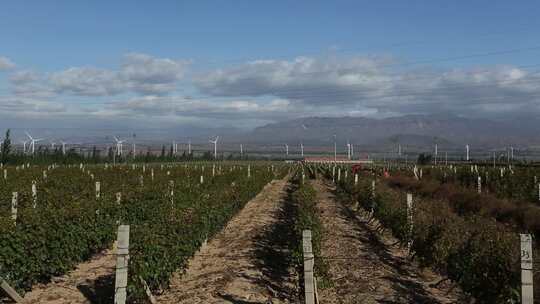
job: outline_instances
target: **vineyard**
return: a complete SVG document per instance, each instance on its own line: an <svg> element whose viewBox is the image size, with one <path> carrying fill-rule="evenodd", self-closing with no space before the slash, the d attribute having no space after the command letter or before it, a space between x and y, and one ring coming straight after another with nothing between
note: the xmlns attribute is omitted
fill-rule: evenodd
<svg viewBox="0 0 540 304"><path fill-rule="evenodd" d="M129 224L131 228L128 295L132 301L146 297L142 280L154 291L165 288L172 273L186 266L186 262L205 241L222 228L233 215L271 179L282 177L285 173L282 168L259 165L227 165L198 164L186 166L155 166L151 167L133 166L110 167L98 166L62 168L51 166L47 168L7 168L7 179L0 181L0 247L0 276L21 292L30 290L34 284L45 282L72 269L76 264L86 260L98 252L113 246L119 224ZM17 191L16 220L12 212L12 199ZM33 195L32 184L37 191Z"/></svg>
<svg viewBox="0 0 540 304"><path fill-rule="evenodd" d="M313 256L314 296L324 303L354 303L359 299L393 299L398 303L431 303L470 302L472 298L478 303L520 303L521 287L519 233L531 233L534 245L540 230L537 170L532 168L457 166L422 167L375 165L356 172L346 165L311 164L299 166L268 162L188 162L170 164L33 166L3 167L0 188L0 277L27 300L35 296L37 288L46 296L46 288L81 265L99 257L115 256L118 249L117 234L120 225L129 225L129 250L127 303L157 302L162 303L206 303L225 299L229 302L272 299L277 303L300 303L308 300L305 246L305 231L309 230ZM109 269L107 282L93 288L109 290L93 301L79 303L111 303L114 296L114 269ZM234 270L227 265L232 259L240 269ZM535 285L537 292L540 281L535 275ZM400 282L398 287L389 278Z"/></svg>

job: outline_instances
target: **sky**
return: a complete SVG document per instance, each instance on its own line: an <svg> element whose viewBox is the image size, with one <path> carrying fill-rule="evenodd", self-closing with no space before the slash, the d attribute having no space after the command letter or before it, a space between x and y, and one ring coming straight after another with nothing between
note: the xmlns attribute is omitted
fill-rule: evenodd
<svg viewBox="0 0 540 304"><path fill-rule="evenodd" d="M91 130L104 133L130 133L134 131L163 129L184 130L235 128L246 130L269 123L309 116L361 116L379 118L412 114L440 114L499 119L534 116L540 113L540 17L540 3L536 1L165 1L6 1L0 3L0 129L10 128L17 132L51 133L61 129L67 132L79 133Z"/></svg>

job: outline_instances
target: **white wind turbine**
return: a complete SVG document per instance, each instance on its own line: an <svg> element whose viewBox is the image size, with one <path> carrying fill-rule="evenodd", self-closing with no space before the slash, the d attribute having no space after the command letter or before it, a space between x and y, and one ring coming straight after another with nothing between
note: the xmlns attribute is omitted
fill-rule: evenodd
<svg viewBox="0 0 540 304"><path fill-rule="evenodd" d="M122 155L123 143L126 141L124 140L120 140L115 136L114 135L115 142L116 140L117 151L117 155L120 156Z"/></svg>
<svg viewBox="0 0 540 304"><path fill-rule="evenodd" d="M286 156L290 155L289 154L289 148L288 144L285 144L286 152Z"/></svg>
<svg viewBox="0 0 540 304"><path fill-rule="evenodd" d="M219 136L216 136L214 140L209 140L209 142L214 144L214 158L217 159L217 145L219 138Z"/></svg>
<svg viewBox="0 0 540 304"><path fill-rule="evenodd" d="M301 151L301 156L304 157L304 146L302 141L300 145Z"/></svg>
<svg viewBox="0 0 540 304"><path fill-rule="evenodd" d="M62 146L62 154L65 155L66 153L66 145L67 143L61 140L60 142Z"/></svg>
<svg viewBox="0 0 540 304"><path fill-rule="evenodd" d="M21 141L21 142L23 145L23 154L27 153L26 152L26 145L28 142L28 140L24 141Z"/></svg>
<svg viewBox="0 0 540 304"><path fill-rule="evenodd" d="M347 145L346 143L347 147L348 158L350 161L351 157L351 145L349 141L347 139Z"/></svg>
<svg viewBox="0 0 540 304"><path fill-rule="evenodd" d="M40 141L44 139L43 138L35 139L27 132L24 133L28 136L28 137L30 141L30 147L32 155L35 153L35 143Z"/></svg>

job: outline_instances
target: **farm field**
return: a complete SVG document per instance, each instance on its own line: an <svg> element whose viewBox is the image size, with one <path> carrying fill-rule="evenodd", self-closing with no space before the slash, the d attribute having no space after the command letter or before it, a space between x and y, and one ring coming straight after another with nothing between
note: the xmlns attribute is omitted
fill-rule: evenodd
<svg viewBox="0 0 540 304"><path fill-rule="evenodd" d="M415 178L414 167L391 167L376 164L355 173L348 165L286 164L275 162L189 162L164 164L41 166L4 167L6 178L0 180L0 276L21 295L26 303L110 303L114 302L118 246L116 239L119 225L130 225L127 303L305 303L305 248L302 243L304 230L311 230L316 296L321 303L470 303L518 303L520 291L520 233L531 233L536 240L535 212L539 206L531 195L512 193L528 189L512 179L534 179L534 169L506 168L503 176L486 184L480 194L472 182L462 182L499 172L501 168L476 168L468 166L422 167L421 177ZM511 189L496 195L497 184ZM413 204L408 208L407 193L413 196ZM6 297L0 302L11 303Z"/></svg>

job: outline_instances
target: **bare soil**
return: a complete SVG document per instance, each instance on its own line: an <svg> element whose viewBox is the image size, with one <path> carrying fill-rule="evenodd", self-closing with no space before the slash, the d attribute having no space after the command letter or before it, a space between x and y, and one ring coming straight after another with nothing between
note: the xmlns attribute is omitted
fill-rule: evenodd
<svg viewBox="0 0 540 304"><path fill-rule="evenodd" d="M287 179L272 181L233 218L224 229L199 250L197 254L190 260L188 268L184 273L178 272L173 276L169 290L157 298L158 303L235 303L241 304L258 303L293 303L297 297L298 279L295 274L293 266L288 263L287 243L290 239L286 236L291 229L286 215L284 202L287 196L288 184Z"/></svg>
<svg viewBox="0 0 540 304"><path fill-rule="evenodd" d="M57 304L80 303L89 304L112 303L114 298L114 277L116 260L112 250L105 250L88 261L80 264L76 269L61 277L53 278L52 282L47 284L35 286L32 291L26 294L24 298L25 303L36 303Z"/></svg>
<svg viewBox="0 0 540 304"><path fill-rule="evenodd" d="M314 180L313 185L317 191L317 204L324 229L321 250L321 254L326 260L329 265L329 278L333 285L319 290L320 303L463 303L470 302L462 295L459 288L455 288L445 281L437 285L444 278L428 270L419 268L408 256L406 248L399 247L397 240L388 233L381 233L376 222L370 220L367 213L353 211L336 200L332 192L335 188L319 180Z"/></svg>

